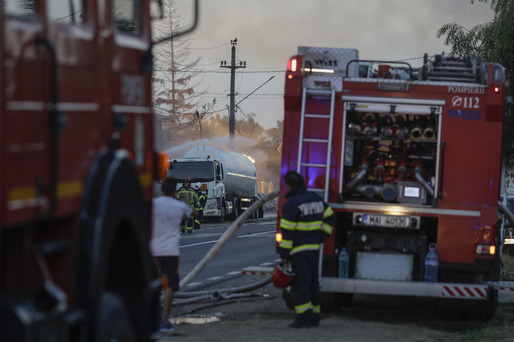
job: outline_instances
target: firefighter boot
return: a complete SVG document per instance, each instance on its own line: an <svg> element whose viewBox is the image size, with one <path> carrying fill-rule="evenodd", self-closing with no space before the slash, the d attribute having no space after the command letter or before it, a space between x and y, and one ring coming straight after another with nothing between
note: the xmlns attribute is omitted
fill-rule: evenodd
<svg viewBox="0 0 514 342"><path fill-rule="evenodd" d="M296 314L295 319L292 323L289 324L289 327L296 328L307 328L312 326L313 318L312 310L308 310L305 312L300 314Z"/></svg>
<svg viewBox="0 0 514 342"><path fill-rule="evenodd" d="M319 326L320 322L320 315L318 314L313 314L313 316L311 322L311 326L315 327Z"/></svg>

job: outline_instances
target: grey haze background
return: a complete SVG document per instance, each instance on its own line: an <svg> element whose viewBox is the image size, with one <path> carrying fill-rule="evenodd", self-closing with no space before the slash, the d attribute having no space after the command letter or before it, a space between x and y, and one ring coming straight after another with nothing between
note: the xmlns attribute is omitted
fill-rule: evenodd
<svg viewBox="0 0 514 342"><path fill-rule="evenodd" d="M406 60L414 67L420 67L424 53L432 55L451 50L436 36L437 30L445 24L455 22L468 28L491 21L493 17L489 4L479 3L471 4L469 0L201 0L200 5L200 19L198 28L186 38L191 40L191 56L201 56L199 67L204 71L199 75L200 90L206 90L206 94L201 98L200 103L210 103L216 98L215 108L220 114L227 115L228 95L230 88L230 70L220 68L220 61L225 60L229 65L231 57L231 40L237 38L236 62L246 61L246 69L237 69L235 87L237 92L236 103L274 76L272 80L239 104L240 109L236 114L236 120L246 114L255 113L257 121L265 128L275 127L277 120L283 119L284 70L288 59L297 52L297 46L308 46L354 48L359 49L359 58L381 60ZM183 18L185 26L189 20L193 1L189 0L174 0L176 8Z"/></svg>

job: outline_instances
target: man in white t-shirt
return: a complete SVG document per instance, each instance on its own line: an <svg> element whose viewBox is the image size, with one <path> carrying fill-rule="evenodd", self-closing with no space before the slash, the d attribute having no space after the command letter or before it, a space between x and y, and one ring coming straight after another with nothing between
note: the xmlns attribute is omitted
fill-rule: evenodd
<svg viewBox="0 0 514 342"><path fill-rule="evenodd" d="M153 227L150 245L151 250L156 262L162 282L164 293L162 319L160 325L160 332L171 332L176 330L169 320L169 316L173 299L173 293L179 289L179 243L181 231L180 225L181 221L184 216L197 216L198 212L190 206L176 199L176 179L172 177L167 177L162 183L161 188L164 195L153 199Z"/></svg>

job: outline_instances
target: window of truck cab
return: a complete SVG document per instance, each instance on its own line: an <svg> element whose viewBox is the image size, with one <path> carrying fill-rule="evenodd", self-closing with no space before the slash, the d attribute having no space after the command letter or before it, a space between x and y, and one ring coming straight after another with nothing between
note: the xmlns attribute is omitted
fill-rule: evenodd
<svg viewBox="0 0 514 342"><path fill-rule="evenodd" d="M86 17L86 7L84 3L85 0L47 0L47 15L49 22L56 24L74 25L79 26L83 25L85 21Z"/></svg>
<svg viewBox="0 0 514 342"><path fill-rule="evenodd" d="M113 0L113 12L115 28L117 34L135 37L139 37L141 34L141 11L141 7L140 0Z"/></svg>
<svg viewBox="0 0 514 342"><path fill-rule="evenodd" d="M28 0L24 1L16 0L4 0L2 2L6 15L10 18L17 19L25 21L31 21L35 19L36 15L36 0Z"/></svg>

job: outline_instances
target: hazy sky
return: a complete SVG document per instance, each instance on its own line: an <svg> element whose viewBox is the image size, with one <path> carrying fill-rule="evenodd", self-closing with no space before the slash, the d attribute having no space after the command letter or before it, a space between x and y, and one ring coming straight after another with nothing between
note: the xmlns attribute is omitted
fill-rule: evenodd
<svg viewBox="0 0 514 342"><path fill-rule="evenodd" d="M236 103L274 76L272 80L239 104L240 110L236 114L236 120L244 114L255 113L257 121L265 128L275 127L276 121L283 118L284 71L288 58L296 54L298 46L357 48L360 59L389 60L409 60L413 67L419 67L424 53L432 55L451 50L436 36L437 30L445 24L455 22L467 28L490 21L494 17L489 4L479 3L471 4L470 0L200 0L200 22L198 28L186 37L191 40L192 56L202 57L199 65L203 70L199 86L208 92L199 103L210 103L216 97L216 109L226 116L230 87L230 69L220 68L220 61L225 60L229 65L231 57L231 40L237 38L236 62L246 61L246 69L237 69L235 87L237 93ZM175 0L177 8L183 17L188 17L187 11L192 5L192 0Z"/></svg>

